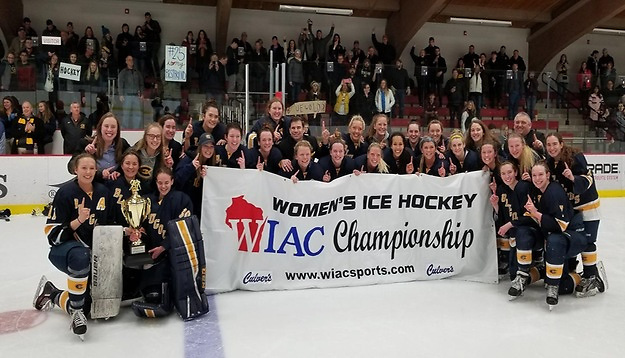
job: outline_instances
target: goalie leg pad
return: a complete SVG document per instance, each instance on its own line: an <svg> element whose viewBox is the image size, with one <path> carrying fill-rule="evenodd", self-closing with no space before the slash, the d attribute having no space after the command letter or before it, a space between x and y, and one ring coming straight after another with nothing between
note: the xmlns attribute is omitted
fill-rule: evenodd
<svg viewBox="0 0 625 358"><path fill-rule="evenodd" d="M156 286L149 287L144 293L145 301L134 301L131 306L136 316L148 318L157 318L166 316L170 313L172 308L170 298L169 287L167 283L162 283L160 287Z"/></svg>
<svg viewBox="0 0 625 358"><path fill-rule="evenodd" d="M208 301L205 292L205 258L202 238L200 232L198 220L196 216L170 221L167 226L167 232L171 243L169 254L170 265L172 269L173 297L174 304L180 315L185 320L194 319L209 312Z"/></svg>

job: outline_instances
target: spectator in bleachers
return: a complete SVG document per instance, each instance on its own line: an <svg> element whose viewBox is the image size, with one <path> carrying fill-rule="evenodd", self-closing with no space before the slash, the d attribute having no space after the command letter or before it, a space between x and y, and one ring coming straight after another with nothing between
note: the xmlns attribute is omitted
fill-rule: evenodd
<svg viewBox="0 0 625 358"><path fill-rule="evenodd" d="M382 42L378 42L375 33L375 27L372 31L371 39L374 46L378 53L379 58L382 63L386 65L391 65L397 57L395 48L389 42L388 35L386 34L383 35Z"/></svg>
<svg viewBox="0 0 625 358"><path fill-rule="evenodd" d="M362 64L365 58L365 54L363 50L360 48L360 44L358 40L353 41L353 47L351 51L352 55L353 55L352 60L352 64L357 66L358 67L362 66Z"/></svg>
<svg viewBox="0 0 625 358"><path fill-rule="evenodd" d="M223 103L226 89L226 72L224 64L219 59L218 54L213 54L210 59L210 61L205 68L201 70L200 83L200 88L201 92L205 93L207 99L214 99L219 106Z"/></svg>
<svg viewBox="0 0 625 358"><path fill-rule="evenodd" d="M102 116L110 111L109 102L108 96L103 92L99 92L96 97L96 110L90 114L88 118L91 125L97 124Z"/></svg>
<svg viewBox="0 0 625 358"><path fill-rule="evenodd" d="M39 154L45 154L45 147L48 143L52 143L53 139L53 135L57 128L57 121L54 114L51 110L49 105L47 101L40 101L38 104L38 116L43 122L45 131L45 135L42 141L42 146L38 148Z"/></svg>
<svg viewBox="0 0 625 358"><path fill-rule="evenodd" d="M608 83L611 81L614 84L612 85L616 84L617 77L617 73L614 67L612 62L607 62L606 67L602 72L601 79L601 83L602 89L606 89L608 87Z"/></svg>
<svg viewBox="0 0 625 358"><path fill-rule="evenodd" d="M187 69L195 71L196 67L196 63L197 47L194 37L193 31L188 31L187 34L181 44L181 46L187 47Z"/></svg>
<svg viewBox="0 0 625 358"><path fill-rule="evenodd" d="M42 74L44 79L44 89L48 94L48 100L50 104L53 113L55 110L55 106L58 99L58 92L60 88L59 75L60 62L58 57L54 52L50 57L46 65Z"/></svg>
<svg viewBox="0 0 625 358"><path fill-rule="evenodd" d="M371 67L375 67L380 61L375 49L373 46L369 46L367 52L366 57L365 55L365 60L368 60L370 63Z"/></svg>
<svg viewBox="0 0 625 358"><path fill-rule="evenodd" d="M476 65L473 70L473 74L468 80L468 85L469 99L474 102L475 106L475 117L480 117L480 112L482 107L483 93L483 77L482 68Z"/></svg>
<svg viewBox="0 0 625 358"><path fill-rule="evenodd" d="M116 62L112 56L111 51L112 47L110 48L106 46L102 46L101 51L100 57L98 61L98 65L99 71L102 77L103 83L107 83L108 79L117 77L117 71Z"/></svg>
<svg viewBox="0 0 625 358"><path fill-rule="evenodd" d="M475 48L474 45L470 45L469 48L468 53L466 54L462 57L465 67L469 68L473 68L478 65L479 59L479 55L475 52Z"/></svg>
<svg viewBox="0 0 625 358"><path fill-rule="evenodd" d="M327 60L328 62L333 61L337 61L339 55L341 55L345 56L346 50L345 52L345 48L341 45L341 39L339 34L335 33L333 37L332 43L329 46L327 53Z"/></svg>
<svg viewBox="0 0 625 358"><path fill-rule="evenodd" d="M595 85L588 99L589 113L589 117L592 122L591 128L594 127L601 117L603 119L604 109L604 99L599 85Z"/></svg>
<svg viewBox="0 0 625 358"><path fill-rule="evenodd" d="M59 79L60 86L60 90L64 91L68 91L71 92L78 88L79 82L74 81L69 79ZM69 55L69 59L68 63L71 64L76 65L80 65L78 61L78 55L75 53L70 53Z"/></svg>
<svg viewBox="0 0 625 358"><path fill-rule="evenodd" d="M19 55L19 60L16 65L17 77L17 91L34 91L36 82L36 72L34 64L28 60L28 54L25 49Z"/></svg>
<svg viewBox="0 0 625 358"><path fill-rule="evenodd" d="M145 77L148 73L148 65L150 60L149 56L151 44L148 42L142 27L140 26L136 26L133 38L131 44L131 53L134 59L134 63L137 70Z"/></svg>
<svg viewBox="0 0 625 358"><path fill-rule="evenodd" d="M521 77L524 77L524 74L527 68L524 59L520 56L519 55L519 51L515 49L513 52L513 56L509 58L509 66L511 69L513 64L517 64L518 66L518 70L521 74Z"/></svg>
<svg viewBox="0 0 625 358"><path fill-rule="evenodd" d="M3 108L0 114L0 120L5 124L6 138L8 139L12 138L12 128L15 122L21 113L21 108L18 101L16 97L12 96L5 96L3 99Z"/></svg>
<svg viewBox="0 0 625 358"><path fill-rule="evenodd" d="M238 44L239 40L236 38L234 38L226 49L227 64L226 64L227 88L227 93L231 93L236 91L237 87L237 78L239 70L239 63L240 61L238 57Z"/></svg>
<svg viewBox="0 0 625 358"><path fill-rule="evenodd" d="M91 47L94 54L99 54L100 50L100 45L98 39L94 35L93 29L89 26L86 26L84 36L80 40L78 44L78 52L83 55L86 51L87 47Z"/></svg>
<svg viewBox="0 0 625 358"><path fill-rule="evenodd" d="M460 117L461 132L465 134L469 127L472 120L477 117L477 111L475 103L471 100L466 101L466 102Z"/></svg>
<svg viewBox="0 0 625 358"><path fill-rule="evenodd" d="M387 69L390 85L394 90L394 94L398 111L398 117L404 117L405 95L406 96L411 94L410 79L407 70L403 67L403 63L400 58L395 61L395 67Z"/></svg>
<svg viewBox="0 0 625 358"><path fill-rule="evenodd" d="M393 92L389 87L386 79L381 79L379 88L376 92L375 100L377 112L383 114L389 118L392 116L392 109L396 101Z"/></svg>
<svg viewBox="0 0 625 358"><path fill-rule="evenodd" d="M26 34L27 37L30 38L37 37L37 32L31 26L31 21L29 17L24 17L22 26L24 27Z"/></svg>
<svg viewBox="0 0 625 358"><path fill-rule="evenodd" d="M66 31L68 36L68 40L67 45L70 52L73 51L77 51L80 39L79 35L74 32L73 22L69 21L66 25Z"/></svg>
<svg viewBox="0 0 625 358"><path fill-rule="evenodd" d="M430 60L436 56L435 51L435 49L439 46L436 46L434 37L430 37L428 40L428 46L424 48L426 55L429 59Z"/></svg>
<svg viewBox="0 0 625 358"><path fill-rule="evenodd" d="M284 51L285 57L287 64L295 55L295 50L297 50L297 44L294 39L292 39L288 41L288 46L286 43L286 37L284 37L285 41L285 46Z"/></svg>
<svg viewBox="0 0 625 358"><path fill-rule="evenodd" d="M237 48L239 64L240 64L239 69L237 80L237 91L243 91L245 71L245 63L249 63L249 58L252 54L253 48L251 44L247 40L247 33L242 31L240 39L238 43L238 48ZM312 49L311 51L308 56L312 56Z"/></svg>
<svg viewBox="0 0 625 358"><path fill-rule="evenodd" d="M509 62L509 57L506 53L506 46L504 46L502 45L498 53L498 59L501 60L508 70L511 66Z"/></svg>
<svg viewBox="0 0 625 358"><path fill-rule="evenodd" d="M361 84L361 90L357 91L354 98L355 109L355 113L360 114L366 123L370 124L372 120L373 116L377 109L375 103L375 94L371 90L371 85L365 82Z"/></svg>
<svg viewBox="0 0 625 358"><path fill-rule="evenodd" d="M272 35L272 42L269 48L268 53L268 57L272 52L273 54L273 60L274 64L279 64L284 63L286 62L285 53L284 47L280 45L278 37L274 35L273 37Z"/></svg>
<svg viewBox="0 0 625 358"><path fill-rule="evenodd" d="M425 95L428 90L427 75L427 69L428 63L425 50L423 49L419 51L419 56L415 55L415 46L413 45L410 52L410 55L414 63L414 75L416 79L416 86L417 84L416 93L419 99L419 105L423 106L425 101Z"/></svg>
<svg viewBox="0 0 625 358"><path fill-rule="evenodd" d="M287 77L290 87L290 91L291 103L298 102L298 97L301 91L304 80L304 70L301 55L301 51L297 48L294 53L294 57L289 61L288 66L288 73Z"/></svg>
<svg viewBox="0 0 625 358"><path fill-rule="evenodd" d="M617 110L614 117L613 130L613 134L615 142L611 151L621 153L625 152L625 107L623 103L619 103Z"/></svg>
<svg viewBox="0 0 625 358"><path fill-rule="evenodd" d="M33 114L33 108L31 103L25 100L22 105L22 114L13 124L12 132L14 141L12 154L33 154L35 146L43 153L43 141L46 135L45 126L42 120Z"/></svg>
<svg viewBox="0 0 625 358"><path fill-rule="evenodd" d="M74 101L70 106L70 113L63 119L59 123L59 129L63 138L63 154L73 154L82 151L84 147L80 148L80 141L81 139L92 135L93 127L93 123L81 111L80 103Z"/></svg>
<svg viewBox="0 0 625 358"><path fill-rule="evenodd" d="M316 33L316 37L313 40L314 59L316 59L320 62L326 62L326 50L329 42L332 37L333 39L335 25L332 24L329 34L323 38L323 34L322 30L318 29ZM308 22L308 29L311 34L312 32L312 25L313 23L310 19Z"/></svg>
<svg viewBox="0 0 625 358"><path fill-rule="evenodd" d="M568 74L568 69L569 65L566 54L561 54L559 62L556 65L556 71L557 75L556 80L557 87L556 104L556 108L564 108L567 106L566 95L566 90L568 86L569 81Z"/></svg>
<svg viewBox="0 0 625 358"><path fill-rule="evenodd" d="M589 69L592 75L591 80L591 87L589 88L592 88L599 83L600 74L599 55L599 51L597 50L593 50L590 56L586 59L588 69Z"/></svg>
<svg viewBox="0 0 625 358"><path fill-rule="evenodd" d="M534 72L532 70L528 75L528 77L524 83L525 105L525 110L530 116L531 120L535 120L535 108L539 92L538 87L539 85Z"/></svg>
<svg viewBox="0 0 625 358"><path fill-rule="evenodd" d="M39 62L40 58L39 56L39 52L35 46L34 48L34 44L32 39L28 38L25 43L25 47L22 51L26 52L28 56L28 61L39 68Z"/></svg>
<svg viewBox="0 0 625 358"><path fill-rule="evenodd" d="M254 44L254 48L248 60L250 64L250 90L253 92L262 92L267 90L267 68L269 60L266 49L263 47L262 40L258 39Z"/></svg>
<svg viewBox="0 0 625 358"><path fill-rule="evenodd" d="M363 62L362 66L357 71L357 76L362 84L366 83L371 85L372 90L375 90L376 86L374 85L376 73L375 75L375 70L372 65L369 59L367 57Z"/></svg>
<svg viewBox="0 0 625 358"><path fill-rule="evenodd" d="M208 65L210 61L210 56L214 53L213 48L211 42L206 33L203 29L198 31L198 36L196 41L197 47L196 65L198 69L197 73L201 75L202 69L207 65Z"/></svg>
<svg viewBox="0 0 625 358"><path fill-rule="evenodd" d="M15 60L16 55L12 52L9 52L4 60L0 64L0 91L16 91L18 82L17 73L17 69Z"/></svg>
<svg viewBox="0 0 625 358"><path fill-rule="evenodd" d="M429 124L432 120L436 120L438 117L438 107L436 101L436 95L433 93L429 93L427 101L424 105L424 117L426 124Z"/></svg>
<svg viewBox="0 0 625 358"><path fill-rule="evenodd" d="M350 101L356 92L355 87L350 79L342 79L340 84L337 87L335 91L336 99L335 104L333 108L334 110L332 114L333 118L333 123L336 125L345 125L347 122L347 116L350 112Z"/></svg>
<svg viewBox="0 0 625 358"><path fill-rule="evenodd" d="M14 37L9 48L8 53L12 52L15 54L19 54L25 47L25 45L27 37L25 29L22 25L18 29L17 33L17 37Z"/></svg>
<svg viewBox="0 0 625 358"><path fill-rule="evenodd" d="M42 31L42 36L56 37L60 37L60 29L59 31L50 18L46 22L46 28ZM56 46L48 45L42 45L42 52L43 52L49 55L50 54L55 51Z"/></svg>
<svg viewBox="0 0 625 358"><path fill-rule="evenodd" d="M601 57L598 61L599 66L600 70L600 75L605 77L605 73L608 68L608 64L611 63L613 67L615 63L612 56L608 54L608 50L607 48L603 48ZM605 83L604 86L605 88Z"/></svg>
<svg viewBox="0 0 625 358"><path fill-rule="evenodd" d="M507 85L508 107L508 119L514 118L517 112L519 102L523 94L524 90L523 74L519 71L517 63L512 63L512 72L511 77L508 81Z"/></svg>
<svg viewBox="0 0 625 358"><path fill-rule="evenodd" d="M498 58L498 52L492 51L490 60L486 64L486 75L488 79L488 91L490 99L490 106L493 108L497 108L501 109L501 98L503 87L504 74L506 69L506 64L503 59Z"/></svg>
<svg viewBox="0 0 625 358"><path fill-rule="evenodd" d="M83 85L88 92L95 93L102 91L105 87L102 76L99 69L97 61L95 59L91 59L86 70L83 75Z"/></svg>
<svg viewBox="0 0 625 358"><path fill-rule="evenodd" d="M123 119L126 128L141 128L143 121L143 109L141 105L141 101L143 89L143 76L134 66L134 58L130 55L126 57L126 67L118 74L118 94L123 107Z"/></svg>
<svg viewBox="0 0 625 358"><path fill-rule="evenodd" d="M606 108L610 111L613 111L617 106L621 96L620 92L615 86L613 80L607 80L607 86L601 91L604 99Z"/></svg>
<svg viewBox="0 0 625 358"><path fill-rule="evenodd" d="M104 46L105 47L109 49L113 49L114 47L114 42L110 29L102 25L101 30L103 35L101 43L101 50ZM108 55L112 55L114 54L110 54Z"/></svg>
<svg viewBox="0 0 625 358"><path fill-rule="evenodd" d="M582 61L577 76L578 89L580 94L581 106L584 113L588 113L588 99L592 85L592 73L588 66L586 61Z"/></svg>
<svg viewBox="0 0 625 358"><path fill-rule="evenodd" d="M148 51L148 68L151 69L151 74L156 77L160 76L158 55L160 50L161 42L161 28L159 22L153 19L150 12L145 12L144 16L145 20L143 27L146 37L148 44L149 42Z"/></svg>
<svg viewBox="0 0 625 358"><path fill-rule="evenodd" d="M460 119L461 113L461 109L468 96L468 92L463 80L459 78L459 74L457 69L452 69L452 77L447 82L445 86L445 92L447 96L450 119L450 126L455 126L455 120L459 121L457 129L461 127Z"/></svg>
<svg viewBox="0 0 625 358"><path fill-rule="evenodd" d="M456 69L458 73L458 77L457 78L462 80L462 82L466 82L465 71L465 64L463 58L461 57L462 58L458 58L456 65L454 69ZM465 86L468 87L468 83L465 83Z"/></svg>
<svg viewBox="0 0 625 358"><path fill-rule="evenodd" d="M430 87L429 91L435 93L435 94L439 101L439 106L443 107L442 106L442 97L443 91L444 75L447 71L447 67L445 59L440 55L440 48L436 47L434 50L434 55L430 59L428 66L429 83Z"/></svg>
<svg viewBox="0 0 625 358"><path fill-rule="evenodd" d="M115 43L115 47L118 51L117 56L117 68L123 69L125 66L125 61L127 56L132 55L132 48L133 36L129 32L129 25L125 23L122 26L122 32L117 35Z"/></svg>

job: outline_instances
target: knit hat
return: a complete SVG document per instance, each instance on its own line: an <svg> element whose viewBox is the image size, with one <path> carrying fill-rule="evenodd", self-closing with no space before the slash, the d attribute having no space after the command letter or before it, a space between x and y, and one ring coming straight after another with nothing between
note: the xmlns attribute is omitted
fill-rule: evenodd
<svg viewBox="0 0 625 358"><path fill-rule="evenodd" d="M103 36L105 36L105 35L110 33L110 30L106 27L102 25L101 27Z"/></svg>

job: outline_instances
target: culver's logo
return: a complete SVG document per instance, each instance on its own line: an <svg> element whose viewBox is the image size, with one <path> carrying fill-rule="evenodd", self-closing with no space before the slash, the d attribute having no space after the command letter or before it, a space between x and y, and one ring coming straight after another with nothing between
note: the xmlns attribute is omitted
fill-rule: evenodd
<svg viewBox="0 0 625 358"><path fill-rule="evenodd" d="M232 203L226 210L225 224L236 233L238 244L238 251L254 253L261 252L271 254L292 254L297 257L312 256L318 256L324 249L324 245L319 242L325 231L323 226L314 227L308 230L302 230L294 226L290 227L284 236L276 234L280 221L268 219L261 208L249 202L242 196L232 197ZM269 235L264 237L265 232Z"/></svg>
<svg viewBox="0 0 625 358"><path fill-rule="evenodd" d="M435 267L434 266L433 264L430 264L427 268L426 272L427 276L437 275L450 274L454 272L454 270L453 266L446 267L442 267L439 265Z"/></svg>
<svg viewBox="0 0 625 358"><path fill-rule="evenodd" d="M271 272L262 271L256 272L252 272L250 271L244 276L242 281L244 285L257 284L271 284L272 282L272 277Z"/></svg>

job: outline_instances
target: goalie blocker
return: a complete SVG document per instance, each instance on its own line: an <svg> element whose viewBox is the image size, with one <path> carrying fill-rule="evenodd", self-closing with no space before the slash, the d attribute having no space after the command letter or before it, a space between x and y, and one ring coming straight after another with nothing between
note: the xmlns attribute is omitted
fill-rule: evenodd
<svg viewBox="0 0 625 358"><path fill-rule="evenodd" d="M209 312L208 301L205 292L205 283L206 265L202 238L197 217L195 216L187 217L169 221L167 225L168 236L170 241L169 258L172 271L173 285L171 289L173 302L181 317L185 320L192 320Z"/></svg>

